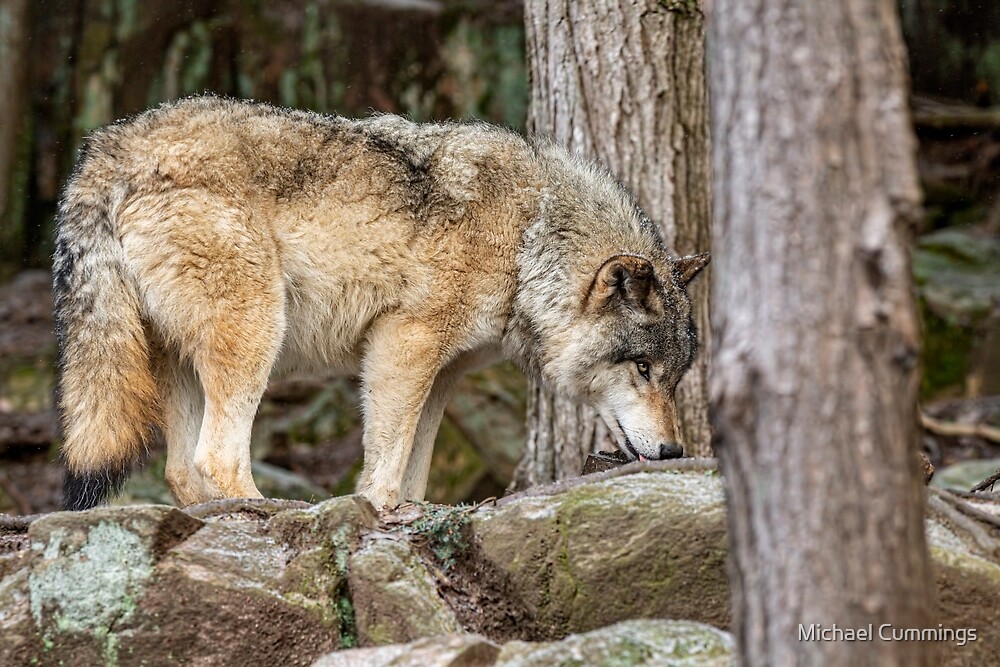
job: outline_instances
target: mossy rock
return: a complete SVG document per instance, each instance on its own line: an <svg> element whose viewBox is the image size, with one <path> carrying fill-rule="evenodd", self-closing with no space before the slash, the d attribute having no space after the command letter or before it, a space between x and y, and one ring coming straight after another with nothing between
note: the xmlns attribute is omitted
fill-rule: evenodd
<svg viewBox="0 0 1000 667"><path fill-rule="evenodd" d="M729 634L707 625L685 621L657 620L634 620L616 624L587 633L570 635L558 641L542 642L511 641L500 646L477 634L454 634L419 640L411 643L342 652L327 655L318 660L313 667L565 667L721 667L731 665L734 659L734 642Z"/></svg>
<svg viewBox="0 0 1000 667"><path fill-rule="evenodd" d="M512 590L539 625L540 636L559 637L571 632L588 631L616 621L642 617L692 618L725 628L729 623L730 611L725 565L727 549L725 512L720 478L713 473L654 472L629 475L597 483L583 484L555 496L525 498L496 509L476 513L471 525L485 558L508 578Z"/></svg>
<svg viewBox="0 0 1000 667"><path fill-rule="evenodd" d="M363 646L404 643L418 638L460 632L462 628L455 615L438 592L436 579L403 539L370 539L350 558L349 579L358 630L359 643Z"/></svg>
<svg viewBox="0 0 1000 667"><path fill-rule="evenodd" d="M537 644L526 642L510 642L503 647L493 667L726 667L734 662L734 643L730 634L709 625L687 621L647 620L626 621L583 634L571 635L559 641Z"/></svg>

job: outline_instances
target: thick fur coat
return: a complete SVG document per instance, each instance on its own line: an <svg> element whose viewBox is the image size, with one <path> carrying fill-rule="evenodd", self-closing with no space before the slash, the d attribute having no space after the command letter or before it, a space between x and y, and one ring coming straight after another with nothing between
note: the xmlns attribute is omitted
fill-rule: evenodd
<svg viewBox="0 0 1000 667"><path fill-rule="evenodd" d="M655 227L621 186L603 170L545 141L530 142L509 131L483 124L417 124L389 114L354 120L213 97L198 97L171 103L95 132L88 139L60 204L54 267L57 323L61 355L60 393L70 508L97 504L125 476L155 426L162 428L168 447L166 478L179 503L186 505L220 497L259 497L251 476L249 442L254 413L270 376L298 369L321 369L359 375L363 385L365 463L358 490L381 507L424 496L435 433L455 378L470 368L506 356L559 393L595 404L628 456L654 458L676 454L677 431L673 389L694 358L696 342L685 285L707 262L707 255L672 260Z"/></svg>

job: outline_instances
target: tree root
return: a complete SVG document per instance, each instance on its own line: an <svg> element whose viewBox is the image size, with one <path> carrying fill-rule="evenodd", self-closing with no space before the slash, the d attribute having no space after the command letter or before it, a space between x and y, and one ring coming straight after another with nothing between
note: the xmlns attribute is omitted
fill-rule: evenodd
<svg viewBox="0 0 1000 667"><path fill-rule="evenodd" d="M949 437L978 437L996 443L1000 443L1000 428L983 423L967 424L955 422L947 422L931 417L925 413L921 412L920 419L922 427L934 434Z"/></svg>
<svg viewBox="0 0 1000 667"><path fill-rule="evenodd" d="M940 514L948 521L969 535L986 554L994 558L1000 557L1000 516L982 510L976 507L965 498L949 491L940 489L932 489L927 501L931 510Z"/></svg>

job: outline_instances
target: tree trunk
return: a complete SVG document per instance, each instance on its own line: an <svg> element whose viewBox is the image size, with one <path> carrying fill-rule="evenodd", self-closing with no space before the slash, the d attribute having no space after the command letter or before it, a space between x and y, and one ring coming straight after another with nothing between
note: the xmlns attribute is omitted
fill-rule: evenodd
<svg viewBox="0 0 1000 667"><path fill-rule="evenodd" d="M612 2L557 0L526 0L525 5L527 51L531 84L529 131L550 135L555 141L604 164L636 194L642 207L659 225L668 249L677 256L709 251L709 181L710 169L703 19L695 1L619 0ZM530 388L528 448L515 481L518 487L578 475L588 454L600 447L614 448L594 411L554 397L535 385ZM710 349L703 335L700 358L679 387L677 399L686 453L709 456L710 436L707 414L707 368ZM708 330L708 279L704 277L690 287L696 322L704 335Z"/></svg>
<svg viewBox="0 0 1000 667"><path fill-rule="evenodd" d="M23 258L24 250L23 227L19 212L23 193L18 193L18 163L22 160L24 144L22 138L28 94L26 88L28 32L28 0L0 0L0 263L9 262L18 265Z"/></svg>
<svg viewBox="0 0 1000 667"><path fill-rule="evenodd" d="M714 0L709 22L715 194L713 325L715 355L711 383L718 450L729 508L734 628L742 663L750 665L926 665L934 662L928 645L913 641L880 641L879 625L889 623L895 629L931 627L930 575L923 525L925 502L917 456L917 360L919 333L913 299L908 247L920 200L907 104L905 55L893 0L793 3L770 0ZM875 628L873 641L799 641L799 627L818 623L824 628Z"/></svg>

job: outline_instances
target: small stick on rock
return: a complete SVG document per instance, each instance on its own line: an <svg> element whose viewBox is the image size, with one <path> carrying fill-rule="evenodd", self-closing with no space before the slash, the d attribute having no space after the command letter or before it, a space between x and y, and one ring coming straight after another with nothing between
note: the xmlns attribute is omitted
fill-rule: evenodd
<svg viewBox="0 0 1000 667"><path fill-rule="evenodd" d="M920 418L922 427L935 434L950 437L977 437L1000 444L1000 429L985 423L968 424L953 422L947 422L933 418L921 411Z"/></svg>
<svg viewBox="0 0 1000 667"><path fill-rule="evenodd" d="M990 489L991 491L994 484L1000 481L1000 468L991 475L991 476L974 486L971 490L974 493Z"/></svg>

